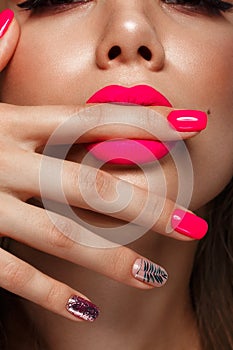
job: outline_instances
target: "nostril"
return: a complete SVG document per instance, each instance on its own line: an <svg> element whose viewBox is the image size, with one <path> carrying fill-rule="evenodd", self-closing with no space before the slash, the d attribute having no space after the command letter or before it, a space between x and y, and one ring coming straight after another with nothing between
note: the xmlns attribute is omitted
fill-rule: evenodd
<svg viewBox="0 0 233 350"><path fill-rule="evenodd" d="M141 46L138 50L138 52L145 60L150 61L152 58L152 54L150 50L145 46Z"/></svg>
<svg viewBox="0 0 233 350"><path fill-rule="evenodd" d="M108 54L109 59L112 60L119 56L121 53L121 48L118 46L113 46L110 50Z"/></svg>
<svg viewBox="0 0 233 350"><path fill-rule="evenodd" d="M150 61L152 58L152 52L145 46L140 46L138 50L138 53L141 57L147 61ZM111 48L109 51L108 56L110 60L113 60L122 54L122 52L120 46L116 45L112 47Z"/></svg>

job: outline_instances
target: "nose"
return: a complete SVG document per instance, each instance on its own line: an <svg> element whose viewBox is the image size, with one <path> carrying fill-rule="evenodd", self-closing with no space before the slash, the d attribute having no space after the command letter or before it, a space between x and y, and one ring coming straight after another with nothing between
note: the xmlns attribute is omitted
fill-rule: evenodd
<svg viewBox="0 0 233 350"><path fill-rule="evenodd" d="M119 12L116 15L116 12L109 16L108 21L105 25L103 31L100 43L98 45L96 52L96 63L99 68L106 69L122 64L130 64L137 63L152 71L160 71L164 64L165 56L163 47L157 36L155 27L143 13L138 11L134 14L132 10L131 11Z"/></svg>

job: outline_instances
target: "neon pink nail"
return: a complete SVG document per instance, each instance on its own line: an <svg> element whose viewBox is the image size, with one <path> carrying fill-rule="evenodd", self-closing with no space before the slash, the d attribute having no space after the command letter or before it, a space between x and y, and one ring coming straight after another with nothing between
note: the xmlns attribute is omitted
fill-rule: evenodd
<svg viewBox="0 0 233 350"><path fill-rule="evenodd" d="M172 127L176 129L177 131L182 132L197 132L202 130L206 128L207 124L207 114L201 111L193 110L176 110L171 112L168 116L168 120Z"/></svg>
<svg viewBox="0 0 233 350"><path fill-rule="evenodd" d="M6 9L0 13L0 38L2 38L6 32L8 28L14 17L14 12L9 9Z"/></svg>
<svg viewBox="0 0 233 350"><path fill-rule="evenodd" d="M208 226L207 222L203 219L191 213L178 209L176 209L173 213L171 223L173 229L177 232L188 237L196 239L200 239L204 237L208 230Z"/></svg>

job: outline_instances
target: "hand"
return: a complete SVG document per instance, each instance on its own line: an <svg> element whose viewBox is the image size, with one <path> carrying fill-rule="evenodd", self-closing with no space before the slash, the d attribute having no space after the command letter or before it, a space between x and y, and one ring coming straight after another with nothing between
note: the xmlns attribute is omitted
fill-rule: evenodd
<svg viewBox="0 0 233 350"><path fill-rule="evenodd" d="M175 204L171 200L162 198L154 194L148 198L147 191L119 179L103 171L84 165L39 154L38 150L44 148L49 139L55 145L68 144L78 130L82 130L85 122L94 127L106 123L109 119L97 112L109 107L105 106L91 106L87 108L74 106L43 106L29 107L8 105L1 103L0 108L1 127L0 134L0 201L1 205L0 228L1 236L6 236L37 249L91 269L118 281L137 288L148 289L164 285L168 276L164 269L133 251L123 246L112 249L102 249L81 245L79 238L88 230L66 216L50 212L52 219L47 215L46 210L26 203L29 198L42 197L54 202L62 202L66 199L70 206L82 208L101 213L129 222L133 221L143 210L144 214L136 224L144 226L151 222L151 229L158 233L174 238L185 240L202 237L208 231L205 221ZM67 318L72 319L93 321L98 315L98 309L85 296L66 285L47 276L20 259L1 249L0 254L0 286ZM167 118L172 112L172 108L153 107L159 121L156 132L170 140L188 139L194 136L200 131L184 132L176 132L168 123ZM11 57L18 39L19 31L17 23L14 19L8 31L0 43L1 58L0 67L4 67ZM113 211L109 213L109 197L115 198L118 187L132 194L132 201L123 209L119 208L117 201ZM81 137L76 143L90 142L98 137L100 131L96 128ZM50 182L46 174L57 174L56 169L62 170L62 192L56 185L55 177ZM55 139L50 137L60 125L70 122L72 114L72 128L63 128ZM110 123L107 128L112 138L124 136ZM87 203L93 200L93 194L96 190L103 200L94 197L95 209ZM135 135L135 128L124 129L128 137ZM132 115L128 122L140 126L140 121ZM149 117L142 122L151 131L152 125ZM84 121L79 115L87 110L90 118ZM120 121L117 117L115 123L124 122L124 115ZM41 192L41 167L42 169L42 183L43 195ZM147 136L142 129L140 137ZM200 116L206 124L203 112ZM82 193L89 201L84 200ZM144 279L144 272L147 276L147 280ZM199 232L194 228L199 226Z"/></svg>

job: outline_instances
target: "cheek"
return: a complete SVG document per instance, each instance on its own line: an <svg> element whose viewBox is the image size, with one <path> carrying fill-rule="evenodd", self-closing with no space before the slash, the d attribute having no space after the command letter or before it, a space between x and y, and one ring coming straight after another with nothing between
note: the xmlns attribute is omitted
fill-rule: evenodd
<svg viewBox="0 0 233 350"><path fill-rule="evenodd" d="M1 100L7 103L32 105L45 104L64 104L83 103L86 98L85 83L93 68L94 56L95 52L93 48L93 33L89 32L80 36L77 26L72 27L72 18L67 28L66 20L61 20L52 24L40 24L44 22L23 25L20 40L13 58L10 64L1 76Z"/></svg>
<svg viewBox="0 0 233 350"><path fill-rule="evenodd" d="M175 37L172 37L167 43L168 66L173 74L173 79L170 94L174 96L172 103L176 108L199 109L209 112L207 129L191 140L187 142L187 144L192 160L194 172L194 184L193 199L191 205L191 209L196 209L215 197L229 182L233 174L233 159L232 155L233 143L233 55L233 26L221 26L214 28L209 28L201 38L200 33L198 38L194 35L189 38L188 35L179 33L180 40L174 45Z"/></svg>
<svg viewBox="0 0 233 350"><path fill-rule="evenodd" d="M173 76L172 84L170 89L171 93L174 97L174 105L178 108L189 108L209 110L219 108L226 110L232 109L233 87L233 24L227 25L213 25L213 23L195 32L188 30L183 34L180 29L171 36L166 43L166 49L168 68Z"/></svg>
<svg viewBox="0 0 233 350"><path fill-rule="evenodd" d="M191 156L194 174L194 181L193 202L192 200L193 209L197 209L208 202L221 192L230 181L233 175L233 159L232 155L233 143L233 128L221 127L221 115L220 115L210 122L206 130L204 131L194 139L187 142L187 145Z"/></svg>

